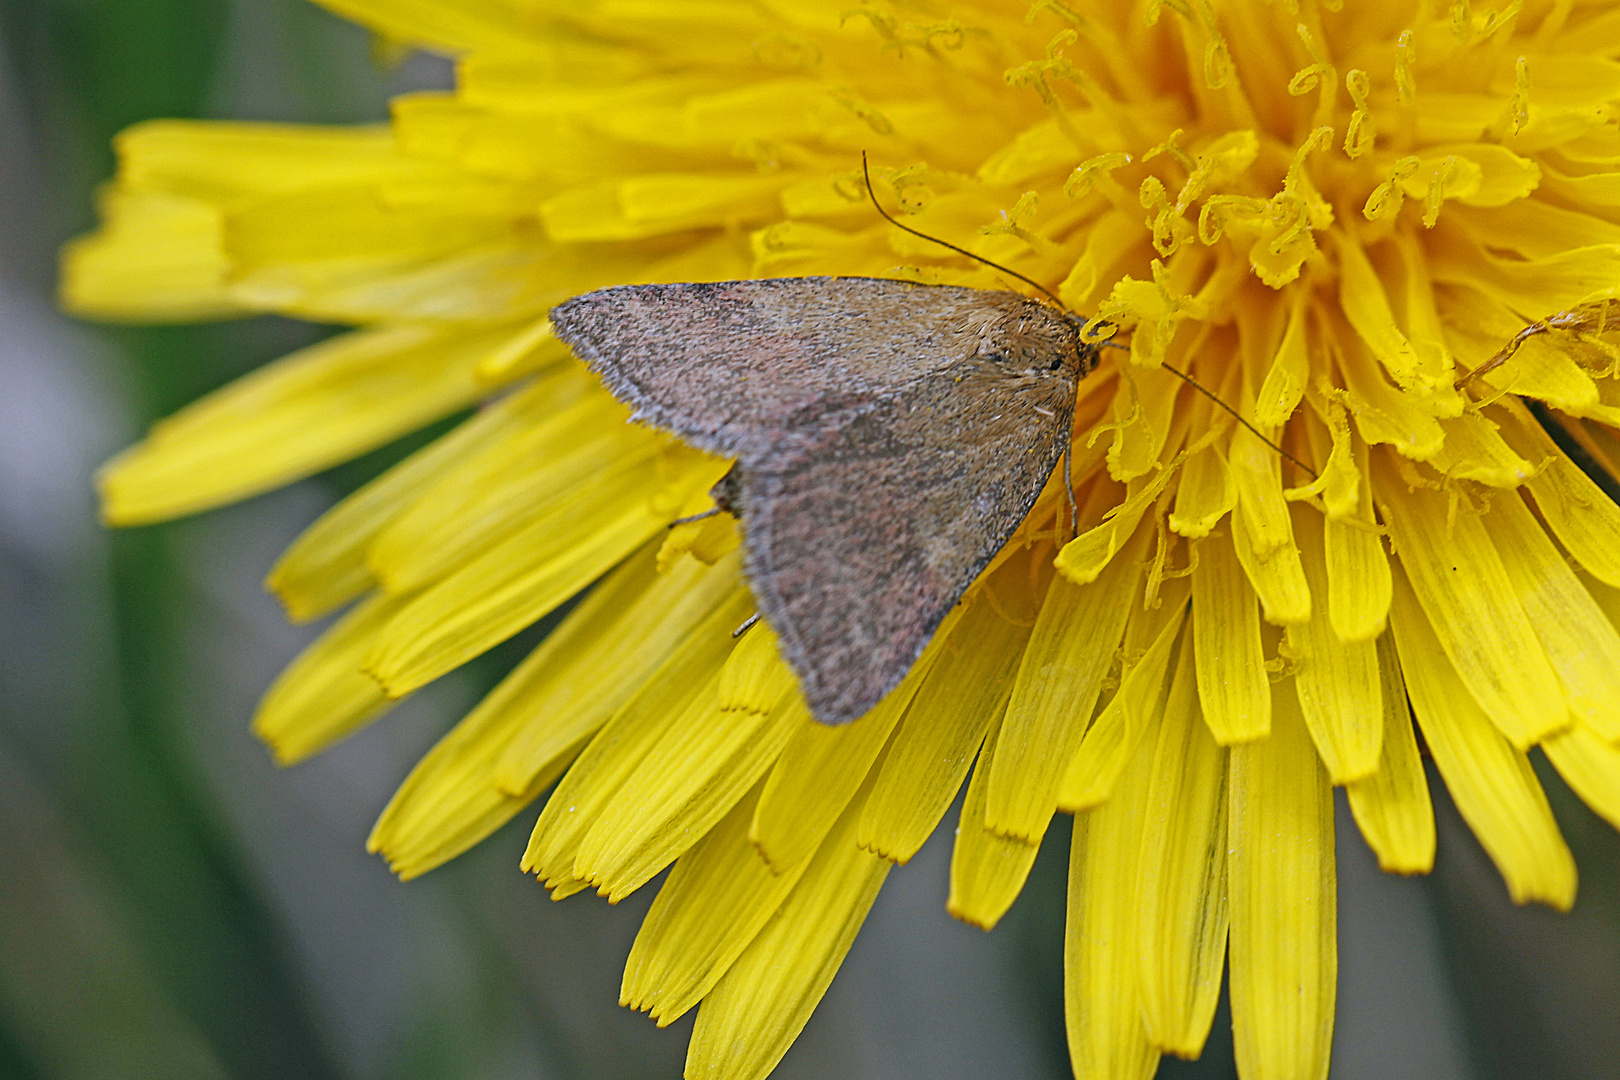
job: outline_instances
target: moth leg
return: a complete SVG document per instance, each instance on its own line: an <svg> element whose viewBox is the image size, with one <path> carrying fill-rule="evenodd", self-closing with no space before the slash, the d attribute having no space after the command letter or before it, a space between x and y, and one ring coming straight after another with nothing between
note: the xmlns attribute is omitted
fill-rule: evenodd
<svg viewBox="0 0 1620 1080"><path fill-rule="evenodd" d="M719 507L715 507L708 510L676 519L670 523L670 528L705 520L718 515L721 511Z"/></svg>
<svg viewBox="0 0 1620 1080"><path fill-rule="evenodd" d="M724 476L711 488L709 494L715 503L716 509L730 514L734 517L740 517L743 479L738 465L734 463Z"/></svg>
<svg viewBox="0 0 1620 1080"><path fill-rule="evenodd" d="M1078 536L1078 512L1077 501L1073 484L1071 455L1072 447L1069 442L1065 442L1061 460L1061 467L1063 474L1069 517L1070 530L1071 536Z"/></svg>
<svg viewBox="0 0 1620 1080"><path fill-rule="evenodd" d="M755 612L733 631L731 635L734 639L739 638L759 621L760 616L758 612Z"/></svg>
<svg viewBox="0 0 1620 1080"><path fill-rule="evenodd" d="M724 512L736 518L740 516L741 487L742 481L738 466L734 463L724 476L712 487L709 493L715 504L714 508L695 514L677 519L670 524L671 528L708 519Z"/></svg>

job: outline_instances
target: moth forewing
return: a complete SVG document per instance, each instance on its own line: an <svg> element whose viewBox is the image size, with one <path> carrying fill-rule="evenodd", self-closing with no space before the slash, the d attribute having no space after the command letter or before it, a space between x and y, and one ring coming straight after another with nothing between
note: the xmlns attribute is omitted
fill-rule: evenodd
<svg viewBox="0 0 1620 1080"><path fill-rule="evenodd" d="M816 719L834 725L860 717L901 681L946 615L1027 515L1069 441L1077 382L1096 360L1067 317L1017 294L871 278L799 278L717 283L623 286L582 295L552 309L555 331L640 417L714 453L737 458L718 497L742 520L749 582Z"/></svg>

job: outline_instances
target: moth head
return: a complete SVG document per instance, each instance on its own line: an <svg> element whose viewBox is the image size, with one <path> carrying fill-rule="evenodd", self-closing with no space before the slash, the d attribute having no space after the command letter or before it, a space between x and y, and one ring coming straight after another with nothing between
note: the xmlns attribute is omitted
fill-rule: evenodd
<svg viewBox="0 0 1620 1080"><path fill-rule="evenodd" d="M1062 313L1043 303L1011 293L1001 293L968 326L975 339L972 350L977 362L994 369L1003 376L1024 379L1043 379L1058 376L1074 379L1082 377L1089 368L1080 341Z"/></svg>
<svg viewBox="0 0 1620 1080"><path fill-rule="evenodd" d="M1106 328L1111 324L1104 324L1088 329L1089 320L1085 317L1065 310L1063 317L1072 335L1074 349L1078 359L1078 369L1079 377L1083 378L1095 370L1100 361L1101 350L1105 347L1114 346L1111 340L1098 336L1098 331Z"/></svg>

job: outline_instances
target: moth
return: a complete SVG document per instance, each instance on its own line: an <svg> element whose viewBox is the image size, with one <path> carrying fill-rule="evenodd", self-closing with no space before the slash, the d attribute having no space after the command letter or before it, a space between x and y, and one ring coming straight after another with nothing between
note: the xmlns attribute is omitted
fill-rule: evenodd
<svg viewBox="0 0 1620 1080"><path fill-rule="evenodd" d="M1082 334L1083 320L1017 293L862 277L809 277L610 287L570 299L550 310L554 331L642 421L736 463L711 493L718 507L740 518L744 533L745 571L761 615L775 632L815 719L842 725L866 713L904 678L946 615L1027 515L1070 442L1078 382L1096 367L1099 348Z"/></svg>

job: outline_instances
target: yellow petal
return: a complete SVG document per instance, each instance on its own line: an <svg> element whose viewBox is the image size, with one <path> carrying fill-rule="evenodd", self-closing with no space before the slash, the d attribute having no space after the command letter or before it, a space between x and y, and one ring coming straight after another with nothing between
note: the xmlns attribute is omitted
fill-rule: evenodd
<svg viewBox="0 0 1620 1080"><path fill-rule="evenodd" d="M528 325L482 358L476 372L478 379L487 386L503 386L548 367L568 355L566 347L556 338L549 318L541 318Z"/></svg>
<svg viewBox="0 0 1620 1080"><path fill-rule="evenodd" d="M1620 172L1609 170L1588 172L1581 175L1571 175L1557 169L1549 168L1544 172L1545 186L1548 192L1569 200L1576 206L1589 207L1611 206L1620 203Z"/></svg>
<svg viewBox="0 0 1620 1080"><path fill-rule="evenodd" d="M1393 468L1380 471L1377 491L1397 556L1426 615L1467 690L1515 746L1526 748L1570 723L1562 688L1526 616L1487 529L1476 512L1460 504L1453 511L1445 495L1426 489L1409 490Z"/></svg>
<svg viewBox="0 0 1620 1080"><path fill-rule="evenodd" d="M1306 433L1320 471L1310 483L1284 491L1286 501L1304 501L1319 495L1328 518L1341 519L1356 515L1359 498L1366 488L1357 456L1364 446L1353 441L1346 406L1338 395L1324 399L1313 393L1312 412L1321 423L1311 423L1307 420ZM1328 437L1324 447L1324 434Z"/></svg>
<svg viewBox="0 0 1620 1080"><path fill-rule="evenodd" d="M593 737L553 792L535 826L521 864L523 869L541 877L551 889L575 880L576 855L584 837L627 780L634 775L668 729L685 714L688 704L703 695L713 700L718 691L719 671L732 645L729 633L751 610L751 597L739 588L699 622L653 674L638 686L633 695Z"/></svg>
<svg viewBox="0 0 1620 1080"><path fill-rule="evenodd" d="M1422 96L1422 107L1413 110L1417 137L1425 143L1478 138L1502 112L1501 97L1471 93L1449 92L1426 89Z"/></svg>
<svg viewBox="0 0 1620 1080"><path fill-rule="evenodd" d="M1000 721L1033 623L1011 621L998 606L998 602L981 591L976 595L942 649L941 656L922 683L890 747L860 822L859 844L897 863L906 863L925 842L952 802L991 724ZM1029 577L1029 559L1016 556L979 588L994 589L1016 576Z"/></svg>
<svg viewBox="0 0 1620 1080"><path fill-rule="evenodd" d="M1271 734L1266 739L1231 748L1230 760L1230 984L1236 1064L1244 1080L1323 1080L1327 1075L1336 996L1336 890L1333 803L1329 781L1316 756L1288 685L1278 684Z"/></svg>
<svg viewBox="0 0 1620 1080"><path fill-rule="evenodd" d="M1461 224L1476 242L1511 250L1527 257L1542 257L1562 250L1598 243L1620 243L1620 227L1590 213L1557 206L1538 199L1528 199L1485 213L1460 209L1451 220Z"/></svg>
<svg viewBox="0 0 1620 1080"><path fill-rule="evenodd" d="M391 705L378 684L361 672L361 663L374 635L404 603L401 598L374 596L346 615L306 648L279 676L260 701L253 720L253 732L269 745L279 764L290 765L307 758L359 729Z"/></svg>
<svg viewBox="0 0 1620 1080"><path fill-rule="evenodd" d="M535 790L538 776L548 771L557 758L589 736L610 717L679 650L685 647L719 607L733 603L739 586L738 560L729 559L711 568L691 561L666 573L658 573L642 551L600 583L528 659L505 679L496 693L506 693L503 709L524 720L498 759L495 780L501 790L514 795Z"/></svg>
<svg viewBox="0 0 1620 1080"><path fill-rule="evenodd" d="M1472 166L1463 182L1445 194L1470 206L1499 207L1529 195L1539 184L1542 172L1535 162L1520 156L1499 145L1487 143L1438 145L1424 149L1421 168L1404 182L1409 193L1415 197L1424 197L1431 176L1446 158L1453 157Z"/></svg>
<svg viewBox="0 0 1620 1080"><path fill-rule="evenodd" d="M1597 604L1610 624L1620 631L1620 590L1605 584L1587 574L1578 574L1579 579Z"/></svg>
<svg viewBox="0 0 1620 1080"><path fill-rule="evenodd" d="M1143 527L1128 541L1120 555L1089 585L1076 585L1061 573L1054 578L1042 604L1012 690L988 784L986 820L993 831L1012 837L1038 841L1055 809L1064 773L1082 738L1137 597L1150 530Z"/></svg>
<svg viewBox="0 0 1620 1080"><path fill-rule="evenodd" d="M532 49L538 47L536 19L523 8L498 8L455 0L415 0L406 4L393 0L331 0L325 6L347 18L372 28L395 40L429 47L440 52L457 52L478 48L511 49L516 43Z"/></svg>
<svg viewBox="0 0 1620 1080"><path fill-rule="evenodd" d="M961 611L955 608L905 679L869 712L848 725L834 727L812 721L806 710L766 781L750 831L750 838L770 865L780 872L801 862L817 849L863 783L941 652Z"/></svg>
<svg viewBox="0 0 1620 1080"><path fill-rule="evenodd" d="M1276 452L1245 428L1234 432L1229 452L1230 469L1239 494L1239 503L1253 558L1266 561L1293 542L1287 502L1283 496L1279 475L1280 460Z"/></svg>
<svg viewBox="0 0 1620 1080"><path fill-rule="evenodd" d="M654 468L644 466L584 487L546 517L491 548L422 593L401 612L378 639L368 660L368 668L393 696L414 689L469 660L544 616L656 533L669 520L654 502L664 486ZM707 473L688 475L686 486L699 487Z"/></svg>
<svg viewBox="0 0 1620 1080"><path fill-rule="evenodd" d="M1169 674L1175 648L1180 643L1184 661L1177 669L1177 679L1191 664L1182 630L1187 603L1185 587L1177 595L1161 597L1160 608L1134 612L1126 634L1127 659L1118 691L1087 731L1065 773L1058 795L1057 807L1070 813L1087 809L1107 801L1121 771L1132 758L1151 718L1161 713L1169 687ZM1151 645L1133 662L1129 659L1134 639L1151 639Z"/></svg>
<svg viewBox="0 0 1620 1080"><path fill-rule="evenodd" d="M1184 649L1167 702L1150 770L1135 894L1137 970L1143 1018L1150 1042L1165 1051L1187 1059L1199 1056L1210 1029L1224 966L1229 916L1227 894L1227 751L1215 743L1199 714L1190 650Z"/></svg>
<svg viewBox="0 0 1620 1080"><path fill-rule="evenodd" d="M74 240L63 250L60 301L66 310L84 316L126 322L167 322L236 317L256 310L236 294L227 282L231 264L224 250L224 221L221 209L204 201L161 192L113 190L100 201L104 224L97 232Z"/></svg>
<svg viewBox="0 0 1620 1080"><path fill-rule="evenodd" d="M810 861L778 875L770 870L746 836L758 796L757 789L743 799L689 851L679 858L641 925L627 961L621 991L621 1004L647 1012L663 1027L679 1018L707 994L737 959L794 888Z"/></svg>
<svg viewBox="0 0 1620 1080"><path fill-rule="evenodd" d="M1224 746L1265 737L1270 728L1271 698L1260 631L1258 602L1228 537L1216 535L1197 542L1194 549L1195 564L1192 575L1193 642L1200 702L1203 715L1217 742Z"/></svg>
<svg viewBox="0 0 1620 1080"><path fill-rule="evenodd" d="M580 746L630 693L634 684L611 682L615 666L606 659L622 657L627 611L634 612L640 596L657 594L650 550L640 553L610 575L515 669L466 716L416 765L381 815L368 842L368 849L385 855L394 871L407 879L422 874L469 848L507 821L555 780ZM547 751L524 774L522 784L500 785L498 766L511 742L538 729L551 736ZM689 593L714 595L712 583L686 581ZM733 587L735 568L722 584Z"/></svg>
<svg viewBox="0 0 1620 1080"><path fill-rule="evenodd" d="M1143 236L1139 216L1110 209L1101 215L1086 235L1083 247L1059 290L1065 302L1077 310L1086 310L1096 304L1111 286L1117 274L1115 269L1130 253L1143 247Z"/></svg>
<svg viewBox="0 0 1620 1080"><path fill-rule="evenodd" d="M1511 446L1541 467L1527 482L1541 515L1561 543L1592 576L1611 586L1620 586L1620 509L1589 477L1570 461L1523 408L1506 398L1499 404L1510 420L1501 431Z"/></svg>
<svg viewBox="0 0 1620 1080"><path fill-rule="evenodd" d="M965 797L953 848L947 909L955 917L983 929L992 929L1018 896L1039 850L1039 841L999 835L989 828L985 816L989 776L995 759L1001 725L995 725L987 736Z"/></svg>
<svg viewBox="0 0 1620 1080"><path fill-rule="evenodd" d="M699 134L728 149L736 140L758 136L766 130L780 138L814 136L825 126L825 118L839 108L817 81L800 78L784 78L760 81L713 93L695 95L680 105L682 126L695 135Z"/></svg>
<svg viewBox="0 0 1620 1080"><path fill-rule="evenodd" d="M1330 622L1336 635L1342 642L1372 641L1382 632L1386 622L1391 587L1389 561L1375 527L1369 523L1328 520L1324 524L1324 537Z"/></svg>
<svg viewBox="0 0 1620 1080"><path fill-rule="evenodd" d="M1155 1073L1160 1051L1150 1043L1142 1017L1142 990L1138 982L1137 897L1139 863L1159 718L1152 717L1148 737L1140 741L1109 802L1076 816L1071 846L1064 948L1065 1017L1071 1064L1076 1077L1106 1077L1110 1080L1146 1080Z"/></svg>
<svg viewBox="0 0 1620 1080"><path fill-rule="evenodd" d="M578 383L559 389L573 394L573 402L559 402L552 416L535 415L522 428L442 472L417 502L385 526L368 551L368 561L387 591L412 591L439 579L529 525L556 512L559 505L622 472L636 468L657 452L664 441L649 431L624 424L625 410L607 395Z"/></svg>
<svg viewBox="0 0 1620 1080"><path fill-rule="evenodd" d="M1616 388L1613 379L1605 379L1597 384L1600 400L1599 404L1584 406L1570 406L1567 411L1573 416L1597 420L1611 428L1620 426L1620 391Z"/></svg>
<svg viewBox="0 0 1620 1080"><path fill-rule="evenodd" d="M1388 383L1368 349L1358 341L1340 337L1340 366L1345 382L1345 400L1362 440L1370 444L1385 443L1393 445L1402 456L1424 461L1437 453L1443 444L1444 434L1437 420L1415 401L1415 395L1403 393Z"/></svg>
<svg viewBox="0 0 1620 1080"><path fill-rule="evenodd" d="M1066 544L1058 554L1055 564L1062 575L1075 584L1086 585L1094 582L1122 548L1130 542L1143 515L1163 491L1177 470L1168 466L1160 469L1149 482L1134 481L1128 489L1129 495L1110 511L1103 521Z"/></svg>
<svg viewBox="0 0 1620 1080"><path fill-rule="evenodd" d="M1545 741L1542 746L1549 760L1568 784L1590 808L1614 826L1620 829L1620 749L1585 724L1577 724L1570 731L1558 734Z"/></svg>
<svg viewBox="0 0 1620 1080"><path fill-rule="evenodd" d="M774 631L761 620L744 633L741 640L731 653L722 669L719 689L718 704L721 710L754 713L767 713L778 707L782 694L797 689L792 670L780 656Z"/></svg>
<svg viewBox="0 0 1620 1080"><path fill-rule="evenodd" d="M1428 463L1447 477L1472 480L1495 487L1517 487L1531 476L1534 470L1530 463L1515 453L1497 432L1497 426L1478 412L1440 420L1445 437L1444 444Z"/></svg>
<svg viewBox="0 0 1620 1080"><path fill-rule="evenodd" d="M1575 899L1576 871L1573 858L1554 821L1544 793L1525 754L1509 744L1478 705L1443 648L1404 573L1397 573L1391 620L1413 708L1438 767L1459 810L1501 872L1514 902L1542 901L1566 911Z"/></svg>
<svg viewBox="0 0 1620 1080"><path fill-rule="evenodd" d="M312 266L243 267L228 249L239 213L252 204L285 200L346 198L378 216L390 187L469 183L449 161L404 152L389 129L158 121L138 125L119 135L120 179L103 206L107 224L100 232L75 243L68 253L63 299L74 308L108 317L140 320L209 317L298 303L287 296L290 277L309 276ZM352 257L325 261L326 277L350 279L378 270L374 261L352 259L356 237L295 211L281 218L280 238L312 237ZM445 279L435 292L395 280L389 313L399 322L444 315ZM514 289L485 287L478 312L485 320L512 318ZM352 312L328 321L370 323L381 314ZM368 281L359 291L379 292L374 281ZM504 303L496 308L489 301L498 291Z"/></svg>
<svg viewBox="0 0 1620 1080"><path fill-rule="evenodd" d="M1620 275L1620 246L1598 244L1570 249L1536 259L1507 259L1473 245L1461 230L1436 231L1437 243L1430 247L1434 280L1443 284L1468 285L1515 310L1548 313L1569 309L1593 292L1611 285Z"/></svg>
<svg viewBox="0 0 1620 1080"><path fill-rule="evenodd" d="M483 391L472 375L478 359L506 335L504 330L448 331L419 325L352 332L291 354L207 396L154 427L148 438L106 464L98 477L108 522L127 525L156 521L213 507L282 485L367 451L471 402Z"/></svg>
<svg viewBox="0 0 1620 1080"><path fill-rule="evenodd" d="M508 237L530 196L514 187L474 183L470 192L464 183L450 185L430 199L393 200L375 186L336 186L279 193L231 205L226 211L224 245L241 277L236 285L241 294L251 296L262 289L277 291L299 281L304 271L350 277L357 269L372 273L416 265L427 259L454 255ZM256 271L266 275L260 281L253 278Z"/></svg>
<svg viewBox="0 0 1620 1080"><path fill-rule="evenodd" d="M1418 392L1421 403L1436 417L1457 417L1464 412L1464 396L1456 389L1452 376L1457 362L1448 346L1444 322L1439 312L1429 265L1428 251L1420 241L1409 233L1397 231L1392 238L1400 261L1391 276L1402 281L1401 306L1406 332L1420 358L1420 368L1426 379Z"/></svg>
<svg viewBox="0 0 1620 1080"><path fill-rule="evenodd" d="M1287 327L1256 399L1255 419L1262 427L1278 427L1289 419L1303 396L1309 372L1307 317L1309 293L1307 289L1296 286L1292 289Z"/></svg>
<svg viewBox="0 0 1620 1080"><path fill-rule="evenodd" d="M1370 776L1378 766L1384 723L1384 714L1376 646L1371 641L1341 642L1332 629L1328 616L1318 608L1307 623L1288 628L1288 641L1295 656L1294 680L1301 711L1333 784L1344 784ZM1312 592L1320 596L1328 589L1327 568L1323 552L1324 520L1314 509L1297 504L1293 508L1293 521L1300 543L1304 572Z"/></svg>
<svg viewBox="0 0 1620 1080"><path fill-rule="evenodd" d="M392 131L386 126L350 127L209 121L157 120L137 124L121 132L114 140L120 163L119 183L130 187L168 190L225 204L249 195L275 194L323 188L453 178L454 167L428 158L401 153Z"/></svg>
<svg viewBox="0 0 1620 1080"><path fill-rule="evenodd" d="M1067 166L1075 148L1054 118L1038 122L1021 132L1013 141L990 155L978 169L978 179L997 186L1020 184L1053 169ZM1140 234L1133 221L1133 236Z"/></svg>
<svg viewBox="0 0 1620 1080"><path fill-rule="evenodd" d="M1534 93L1536 102L1548 110L1589 110L1620 95L1620 65L1596 50L1611 32L1604 25L1606 12L1563 28L1564 37L1560 44L1569 51L1555 61L1534 66Z"/></svg>
<svg viewBox="0 0 1620 1080"><path fill-rule="evenodd" d="M1594 380L1561 350L1544 338L1534 337L1525 342L1501 367L1482 376L1481 381L1494 389L1539 399L1578 416L1598 406L1600 393ZM1503 334L1489 338L1466 354L1465 366L1478 366L1493 356L1505 341L1524 326L1522 321ZM1462 334L1453 332L1451 336L1462 339Z"/></svg>
<svg viewBox="0 0 1620 1080"><path fill-rule="evenodd" d="M355 492L310 525L276 562L266 583L298 621L314 618L348 602L373 585L376 577L366 562L367 550L379 532L434 484L441 473L478 454L524 425L534 422L536 410L543 414L561 395L557 393L562 385L580 378L576 370L562 370L484 409L450 433Z"/></svg>
<svg viewBox="0 0 1620 1080"><path fill-rule="evenodd" d="M1379 672L1382 684L1383 736L1378 767L1372 776L1347 785L1348 802L1363 835L1385 871L1404 874L1427 873L1432 869L1436 844L1435 824L1425 771L1418 752L1402 672L1392 636L1386 633L1377 642Z"/></svg>
<svg viewBox="0 0 1620 1080"><path fill-rule="evenodd" d="M1233 516L1231 530L1233 545L1243 571L1260 602L1263 619L1274 625L1297 625L1309 620L1312 609L1312 596L1301 567L1299 551L1291 534L1285 543L1262 557L1252 532L1247 515L1240 513ZM1288 517L1284 506L1284 521Z"/></svg>
<svg viewBox="0 0 1620 1080"><path fill-rule="evenodd" d="M1419 355L1397 324L1378 273L1359 242L1345 232L1334 232L1340 269L1339 300L1346 318L1368 348L1398 385L1405 389L1424 390L1451 379L1450 369L1442 371Z"/></svg>
<svg viewBox="0 0 1620 1080"><path fill-rule="evenodd" d="M781 174L712 175L668 173L591 182L554 195L543 203L539 212L549 238L558 244L633 240L722 224L770 221L780 214L778 194L787 183Z"/></svg>
<svg viewBox="0 0 1620 1080"><path fill-rule="evenodd" d="M717 676L713 694L700 693L662 736L597 817L582 840L575 857L574 877L591 883L613 904L642 886L715 825L770 768L790 736L805 722L804 707L798 695L786 687L773 714L720 709Z"/></svg>
<svg viewBox="0 0 1620 1080"><path fill-rule="evenodd" d="M1225 461L1215 447L1209 446L1191 455L1181 470L1174 510L1168 517L1169 528L1178 534L1190 538L1204 538L1222 518L1237 505L1238 491Z"/></svg>
<svg viewBox="0 0 1620 1080"><path fill-rule="evenodd" d="M445 322L481 324L515 318L527 324L565 293L582 286L558 280L570 260L511 239L491 239L462 252L385 251L351 257L332 254L279 262L279 255L267 252L265 263L241 267L233 278L233 294L248 303L320 323L384 324L427 319ZM483 363L499 346L484 350L473 370L478 381L487 387L490 370ZM266 233L288 226L285 220L264 224ZM379 232L390 233L394 224L385 220L375 225ZM423 227L431 235L439 224L429 219ZM303 211L295 206L288 212L294 217Z"/></svg>
<svg viewBox="0 0 1620 1080"><path fill-rule="evenodd" d="M660 549L659 564L664 570L672 567L682 556L689 555L700 561L711 564L737 548L741 541L739 524L727 514L721 514L698 521L690 521L671 527ZM705 490L694 494L680 509L679 517L690 517L713 508L712 498Z"/></svg>
<svg viewBox="0 0 1620 1080"><path fill-rule="evenodd" d="M1361 442L1356 449L1359 476L1357 508L1352 517L1338 518L1330 514L1324 528L1324 544L1328 583L1328 605L1331 624L1337 637L1346 642L1374 640L1382 633L1386 624L1391 587L1389 562L1373 512L1370 477L1367 467L1367 447Z"/></svg>
<svg viewBox="0 0 1620 1080"><path fill-rule="evenodd" d="M796 1038L829 985L885 879L891 863L857 846L855 836L865 792L860 792L841 815L786 901L703 1000L689 1045L684 1075L729 1080L763 1080Z"/></svg>
<svg viewBox="0 0 1620 1080"><path fill-rule="evenodd" d="M582 268L576 253L556 251L528 237L512 238L503 236L457 251L425 255L402 252L384 252L354 257L337 255L237 268L232 278L232 293L239 301L320 322L370 324L421 320L479 323L517 319L530 325L550 304L570 293L604 281L621 281L623 273L644 277L648 260L601 255ZM502 373L500 358L505 346L498 346L481 356L474 374L487 387ZM555 341L536 350L543 357L561 352ZM526 363L504 368L505 374L520 378Z"/></svg>
<svg viewBox="0 0 1620 1080"><path fill-rule="evenodd" d="M1503 492L1492 501L1489 521L1495 545L1528 619L1564 689L1566 701L1572 714L1607 740L1620 742L1620 635L1516 492Z"/></svg>
<svg viewBox="0 0 1620 1080"><path fill-rule="evenodd" d="M1113 402L1114 437L1106 456L1109 475L1118 482L1127 482L1163 468L1159 458L1172 425L1180 380L1163 368L1144 371L1121 369L1121 379L1129 382L1129 392L1116 395Z"/></svg>

